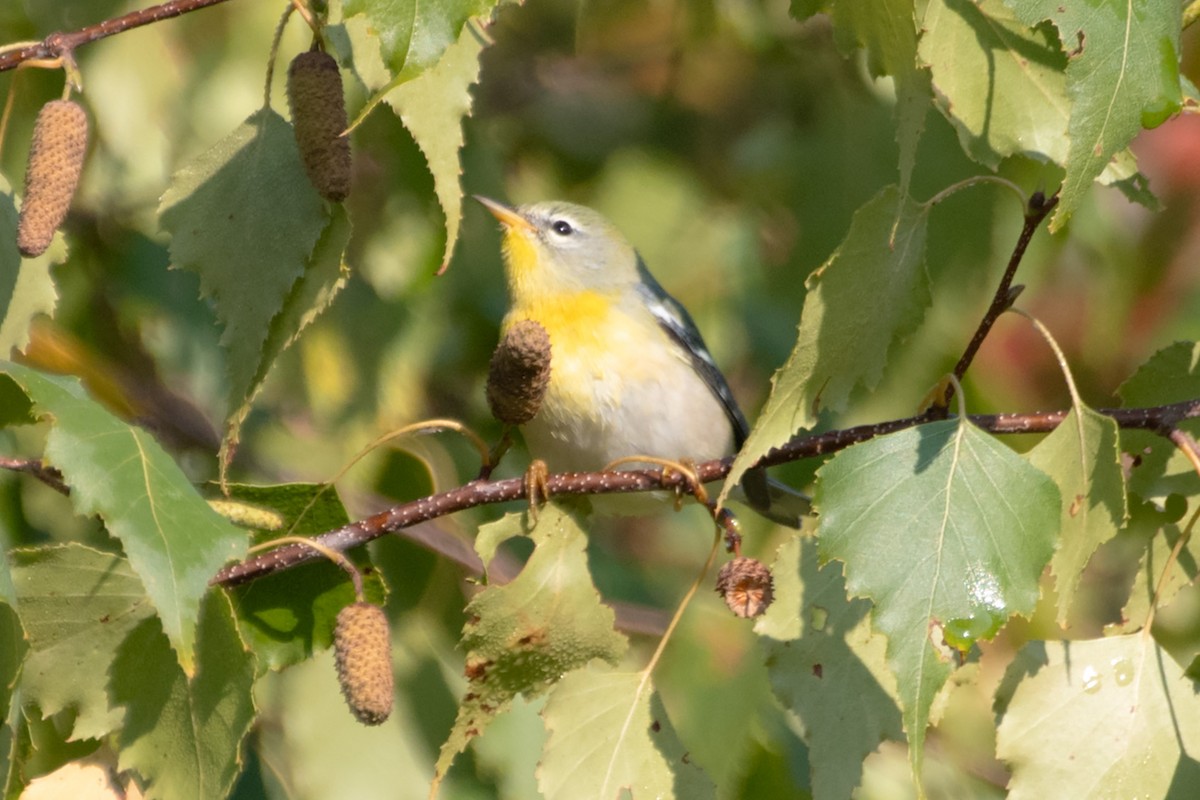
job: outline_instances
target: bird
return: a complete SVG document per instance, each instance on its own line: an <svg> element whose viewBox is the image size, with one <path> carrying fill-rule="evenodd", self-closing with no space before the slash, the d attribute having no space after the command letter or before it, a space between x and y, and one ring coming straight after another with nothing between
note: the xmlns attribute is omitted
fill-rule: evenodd
<svg viewBox="0 0 1200 800"><path fill-rule="evenodd" d="M653 276L633 246L611 221L591 208L563 201L547 201L513 207L476 194L475 198L501 223L503 259L510 306L501 324L501 334L529 319L543 326L550 340L549 380L539 409L521 428L530 454L555 471L595 472L620 459L641 455L694 464L728 456L739 450L749 434L748 423L690 314ZM748 471L740 487L749 506L770 520L796 528L811 509L809 497L767 477L762 467ZM649 463L624 463L625 469L650 468Z"/></svg>

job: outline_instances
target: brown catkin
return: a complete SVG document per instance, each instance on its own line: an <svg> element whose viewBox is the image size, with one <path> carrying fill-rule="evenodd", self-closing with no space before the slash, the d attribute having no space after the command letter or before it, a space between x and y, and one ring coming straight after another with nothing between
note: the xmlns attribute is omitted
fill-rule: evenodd
<svg viewBox="0 0 1200 800"><path fill-rule="evenodd" d="M737 616L744 618L754 618L765 612L773 602L773 577L768 567L756 559L747 557L738 557L727 563L719 571L716 584L716 590L723 598L730 609Z"/></svg>
<svg viewBox="0 0 1200 800"><path fill-rule="evenodd" d="M81 174L88 138L88 120L83 108L75 101L57 100L44 104L36 120L27 166L24 197L18 221L17 242L20 252L29 258L41 255L49 246L57 229L65 218Z"/></svg>
<svg viewBox="0 0 1200 800"><path fill-rule="evenodd" d="M343 608L338 614L334 632L334 644L337 674L343 694L352 713L362 724L375 725L383 723L390 715L393 703L393 677L389 625L384 612L380 607L364 602L358 602Z"/></svg>
<svg viewBox="0 0 1200 800"><path fill-rule="evenodd" d="M531 320L522 320L511 327L496 348L491 359L486 390L488 403L494 417L507 424L516 425L524 424L534 417L539 409L546 390L550 375L551 345L548 334L540 324Z"/></svg>
<svg viewBox="0 0 1200 800"><path fill-rule="evenodd" d="M351 155L348 137L340 135L348 126L341 76L336 61L324 51L308 51L295 56L288 69L288 94L296 140L305 169L312 184L323 197L333 202L341 202L349 195L351 181Z"/></svg>

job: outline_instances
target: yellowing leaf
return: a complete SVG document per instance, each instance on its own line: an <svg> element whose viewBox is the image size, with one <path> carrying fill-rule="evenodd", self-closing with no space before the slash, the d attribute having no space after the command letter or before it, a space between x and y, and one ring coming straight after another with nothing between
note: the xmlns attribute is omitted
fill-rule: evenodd
<svg viewBox="0 0 1200 800"><path fill-rule="evenodd" d="M609 607L601 604L588 571L585 536L576 519L555 504L544 506L530 535L536 548L519 575L508 584L486 588L465 609L469 620L463 632L468 690L459 708L454 727L442 748L437 765L438 780L445 775L457 754L499 714L506 710L518 692L532 698L544 692L558 677L597 658L615 663L627 648L627 639L613 629L614 615ZM491 552L504 539L524 534L523 515L510 515L481 529L478 547L487 562Z"/></svg>
<svg viewBox="0 0 1200 800"><path fill-rule="evenodd" d="M538 784L546 800L614 800L621 797L696 800L716 797L715 787L704 772L690 759L646 673L621 673L599 668L577 670L561 679L550 694L543 716L549 733L538 772Z"/></svg>
<svg viewBox="0 0 1200 800"><path fill-rule="evenodd" d="M35 703L46 717L68 708L74 712L73 739L100 738L119 726L123 713L108 698L109 667L120 645L135 627L154 613L140 580L124 558L73 543L40 550L18 550L13 553L15 579L22 616L29 635L31 651L23 672L21 688L26 701Z"/></svg>
<svg viewBox="0 0 1200 800"><path fill-rule="evenodd" d="M1081 798L1186 797L1194 793L1200 774L1200 765L1194 757L1200 750L1200 699L1195 682L1187 678L1177 663L1145 633L1095 640L1063 642L1031 642L1023 648L1009 670L996 698L999 717L997 755L1013 769L1008 796L1014 800L1025 798Z"/></svg>
<svg viewBox="0 0 1200 800"><path fill-rule="evenodd" d="M1064 626L1084 568L1097 548L1117 534L1126 519L1125 487L1119 459L1116 421L1079 404L1058 427L1028 454L1029 462L1050 476L1058 485L1063 498L1058 547L1051 561L1051 568L1056 577L1058 594L1058 622Z"/></svg>

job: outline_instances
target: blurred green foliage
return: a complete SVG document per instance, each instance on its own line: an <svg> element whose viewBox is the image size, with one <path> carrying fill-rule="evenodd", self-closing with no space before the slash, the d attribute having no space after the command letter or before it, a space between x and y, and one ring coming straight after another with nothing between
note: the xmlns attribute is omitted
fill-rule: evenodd
<svg viewBox="0 0 1200 800"><path fill-rule="evenodd" d="M825 16L795 22L784 4L765 0L589 3L533 0L499 8L464 131L462 190L518 202L561 197L596 207L627 233L664 286L689 308L752 420L793 344L806 278L841 242L854 211L899 175L890 81L871 79L865 57L843 57ZM97 395L103 385L166 443L195 482L213 479L228 390L215 315L192 273L173 269L155 211L175 169L225 136L260 105L267 53L282 5L240 0L100 41L77 52L95 141L66 231L71 253L52 273L60 294L50 331L78 357L73 369ZM232 478L257 483L330 480L360 448L387 431L427 417L457 417L494 441L500 428L488 415L482 386L506 303L495 223L469 204L449 268L435 277L445 246L444 220L421 149L393 113L381 106L356 130L349 282L333 304L275 364L246 422ZM469 568L397 536L371 545L374 562L388 588L400 705L378 734L357 727L342 708L325 655L265 678L255 693L260 715L234 797L423 797L465 685L459 641ZM1061 342L1085 401L1104 407L1134 367L1174 339L1197 336L1200 159L1193 116L1144 134L1134 146L1165 210L1156 215L1109 189L1091 190L1062 234L1038 236L1019 274L1021 305L1043 320ZM656 684L677 730L725 797L800 797L810 790L806 731L774 702L751 628L709 595L692 606L658 670ZM918 332L894 350L880 387L821 423L833 427L908 415L959 356L983 311L1020 229L1020 210L1003 190L981 185L943 202L930 213L928 266L934 302ZM588 545L594 581L634 638L629 664L644 664L664 622L704 559L710 539L708 517L690 508L648 519L596 522ZM928 749L924 786L931 797L1001 797L1008 774L995 758L990 699L1007 657L1029 638L1059 638L1048 582L1035 619L1010 623L944 703ZM971 412L1018 411L1070 403L1055 360L1024 320L1006 316L989 339L963 386ZM479 468L472 448L445 434L373 453L338 484L352 517L470 480ZM529 797L541 742L540 703L521 702L458 760L442 789L446 798ZM43 485L0 471L0 546L10 548L74 539L110 547L109 539ZM96 22L140 3L25 1L0 10L0 42L22 41ZM59 72L21 69L0 76L0 92L14 92L0 167L17 184L36 110L62 91ZM1089 567L1071 634L1092 634L1116 619L1136 568L1114 540ZM942 115L928 114L911 187L920 201L979 171ZM861 797L897 797L912 793L904 749L888 743L864 762ZM448 553L500 512L488 506L422 526L418 534ZM1026 189L1054 190L1062 176L1057 168L1014 156L997 171ZM1160 617L1176 654L1200 651L1195 610ZM743 521L747 553L771 561L784 536L749 517ZM285 33L271 99L283 114L282 66L310 40L295 19ZM77 753L43 730L30 768L46 771ZM43 428L0 431L3 453L39 452ZM779 467L780 478L806 486L818 464ZM1195 33L1184 36L1184 69L1197 78ZM518 449L500 474L519 475L527 457ZM369 92L348 81L352 117ZM511 545L501 551L512 565L529 553ZM1181 590L1179 606L1196 603L1195 587Z"/></svg>

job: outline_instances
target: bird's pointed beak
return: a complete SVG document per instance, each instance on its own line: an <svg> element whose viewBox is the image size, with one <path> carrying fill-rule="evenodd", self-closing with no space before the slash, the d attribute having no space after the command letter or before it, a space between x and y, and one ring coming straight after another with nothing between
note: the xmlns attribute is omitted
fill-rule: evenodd
<svg viewBox="0 0 1200 800"><path fill-rule="evenodd" d="M535 230L535 226L515 209L489 198L478 195L472 196L489 211L507 228L523 229L531 231Z"/></svg>

